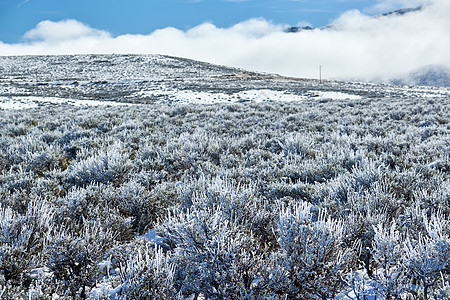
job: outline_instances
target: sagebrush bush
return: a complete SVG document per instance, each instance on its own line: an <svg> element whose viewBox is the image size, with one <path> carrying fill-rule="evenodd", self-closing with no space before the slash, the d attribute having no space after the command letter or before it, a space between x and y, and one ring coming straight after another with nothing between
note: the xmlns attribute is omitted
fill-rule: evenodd
<svg viewBox="0 0 450 300"><path fill-rule="evenodd" d="M15 286L19 286L26 291L31 281L30 274L33 269L42 266L45 262L44 250L48 242L47 233L54 228L53 219L54 212L51 206L43 199L34 199L28 203L26 210L23 214L14 211L10 208L0 205L0 285L3 287L9 287L6 295L13 297L8 291Z"/></svg>
<svg viewBox="0 0 450 300"><path fill-rule="evenodd" d="M448 96L423 99L399 90L385 88L390 98L379 97L379 87L364 88L360 100L305 99L299 102L279 102L273 101L207 104L153 103L130 106L74 107L67 105L42 106L35 109L0 111L0 295L13 299L52 299L107 298L110 292L118 299L157 298L324 299L342 296L351 289L363 297L373 292L378 298L402 297L447 299L449 288L448 215L450 211L448 116ZM131 95L140 91L142 85L80 85L63 88L71 97L109 99L115 97L134 101ZM259 89L271 84L283 91L288 83L263 79L243 81L227 79L230 93L245 90L249 85ZM312 82L289 82L289 90L297 95L308 95ZM216 91L218 87L210 82L200 82L201 89ZM170 84L179 88L189 83L174 79ZM333 90L342 83L330 83L320 88ZM145 240L149 231L157 235L156 239ZM108 68L111 80L120 73ZM170 59L170 63L179 67L180 60ZM68 76L67 71L60 69L58 75ZM52 86L47 86L43 92L52 93ZM25 93L28 87L16 86ZM129 57L136 64L141 60Z"/></svg>

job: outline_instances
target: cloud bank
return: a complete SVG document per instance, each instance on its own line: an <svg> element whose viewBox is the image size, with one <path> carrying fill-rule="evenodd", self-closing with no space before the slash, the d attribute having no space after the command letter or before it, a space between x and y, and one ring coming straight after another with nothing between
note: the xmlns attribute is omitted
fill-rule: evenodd
<svg viewBox="0 0 450 300"><path fill-rule="evenodd" d="M449 37L450 19L450 0L435 0L430 4L425 6L421 10L402 15L393 15L377 17L370 17L356 10L346 12L333 22L330 28L294 33L284 33L285 25L273 23L263 19L251 19L228 28L219 28L209 22L185 31L170 27L158 30L146 35L129 34L114 37L110 33L90 27L75 20L65 20L57 22L43 21L24 35L24 42L16 44L8 44L0 42L0 55L75 54L125 53L162 54L185 57L203 61L254 70L291 76L315 78L318 76L318 66L322 65L323 76L330 79L359 80L387 80L413 71L426 65L440 65L450 69L450 41ZM394 7L410 1L394 0L382 0L373 8ZM428 3L424 1L412 1L417 5Z"/></svg>

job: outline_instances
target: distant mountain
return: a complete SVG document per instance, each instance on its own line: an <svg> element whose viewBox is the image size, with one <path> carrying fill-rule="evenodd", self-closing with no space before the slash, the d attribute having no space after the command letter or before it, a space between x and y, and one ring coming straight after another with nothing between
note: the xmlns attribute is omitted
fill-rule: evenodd
<svg viewBox="0 0 450 300"><path fill-rule="evenodd" d="M383 16L398 15L402 15L413 12L419 11L423 9L423 6L418 6L420 7L412 8L406 8L397 10L390 12L388 12L381 15Z"/></svg>
<svg viewBox="0 0 450 300"><path fill-rule="evenodd" d="M405 85L416 85L429 86L450 87L450 69L440 66L434 65L430 65L418 69L397 79L390 81L394 84Z"/></svg>
<svg viewBox="0 0 450 300"><path fill-rule="evenodd" d="M424 6L418 6L420 7L410 8L405 8L397 10L390 12L384 13L380 15L375 16L375 18L386 16L400 15L404 15L410 13L422 10ZM316 28L308 26L302 26L304 27L299 26L295 26L289 27L284 30L284 32L289 33L296 33L304 31L308 31L316 29L326 29L333 28L333 25L328 25L328 26Z"/></svg>
<svg viewBox="0 0 450 300"><path fill-rule="evenodd" d="M299 26L293 26L295 27L290 27L284 30L284 32L289 33L296 33L302 31L309 31L315 29L309 26L297 27Z"/></svg>

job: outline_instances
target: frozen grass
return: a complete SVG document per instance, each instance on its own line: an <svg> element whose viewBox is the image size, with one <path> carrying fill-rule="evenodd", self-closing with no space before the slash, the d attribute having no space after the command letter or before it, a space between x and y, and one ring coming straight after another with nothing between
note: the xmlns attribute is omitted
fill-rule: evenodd
<svg viewBox="0 0 450 300"><path fill-rule="evenodd" d="M224 98L236 95L252 97L252 101L207 103L159 100L147 104L133 96L138 105L102 106L76 106L62 103L17 110L0 110L0 294L7 299L110 299L181 299L185 298L230 299L361 299L365 296L386 299L401 297L444 299L449 298L450 224L450 186L449 98L446 90L393 87L330 83L317 90L314 83L262 78L256 79L239 80L232 89L227 78L213 79L219 90L193 88L187 79L179 90L175 81L170 90L199 95L221 93ZM267 95L257 102L254 97L258 91ZM279 99L292 94L299 99ZM109 93L120 90L116 85Z"/></svg>

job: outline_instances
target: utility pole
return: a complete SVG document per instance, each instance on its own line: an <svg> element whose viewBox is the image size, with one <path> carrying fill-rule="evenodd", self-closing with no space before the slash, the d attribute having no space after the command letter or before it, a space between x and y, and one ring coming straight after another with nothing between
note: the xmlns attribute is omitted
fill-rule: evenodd
<svg viewBox="0 0 450 300"><path fill-rule="evenodd" d="M9 77L10 81L9 92L9 97L11 100L12 96L13 82L13 67L11 62L9 66L10 70Z"/></svg>
<svg viewBox="0 0 450 300"><path fill-rule="evenodd" d="M322 81L322 65L319 65L319 82L321 85Z"/></svg>
<svg viewBox="0 0 450 300"><path fill-rule="evenodd" d="M36 76L36 96L39 96L38 80L38 72L37 69L35 74Z"/></svg>

